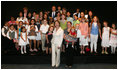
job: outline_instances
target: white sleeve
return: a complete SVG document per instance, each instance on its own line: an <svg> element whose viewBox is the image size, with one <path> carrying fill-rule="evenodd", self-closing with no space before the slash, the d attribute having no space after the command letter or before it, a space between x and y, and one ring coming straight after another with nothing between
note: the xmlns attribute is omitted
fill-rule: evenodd
<svg viewBox="0 0 118 70"><path fill-rule="evenodd" d="M7 33L7 36L10 40L9 34L9 30Z"/></svg>
<svg viewBox="0 0 118 70"><path fill-rule="evenodd" d="M6 36L4 33L4 28L2 28L2 34L5 38Z"/></svg>
<svg viewBox="0 0 118 70"><path fill-rule="evenodd" d="M42 31L42 26L41 24L40 30Z"/></svg>
<svg viewBox="0 0 118 70"><path fill-rule="evenodd" d="M59 47L61 47L63 39L64 33L63 29L62 32L60 34L60 38Z"/></svg>
<svg viewBox="0 0 118 70"><path fill-rule="evenodd" d="M19 21L17 17L16 21Z"/></svg>
<svg viewBox="0 0 118 70"><path fill-rule="evenodd" d="M17 37L17 32L15 30L15 40Z"/></svg>
<svg viewBox="0 0 118 70"><path fill-rule="evenodd" d="M36 29L35 32L38 32L38 28L39 27L35 26Z"/></svg>
<svg viewBox="0 0 118 70"><path fill-rule="evenodd" d="M29 25L27 31L30 32L30 27Z"/></svg>

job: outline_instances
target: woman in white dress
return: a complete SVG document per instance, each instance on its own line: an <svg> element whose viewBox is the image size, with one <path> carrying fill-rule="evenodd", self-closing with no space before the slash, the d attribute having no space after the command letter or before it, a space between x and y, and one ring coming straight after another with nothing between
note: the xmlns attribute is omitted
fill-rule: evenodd
<svg viewBox="0 0 118 70"><path fill-rule="evenodd" d="M108 23L105 21L103 22L104 26L102 30L102 44L101 42L102 48L102 54L105 54L103 53L108 54L107 49L109 46L109 37L110 31L110 27L108 27ZM105 52L104 50L105 48Z"/></svg>
<svg viewBox="0 0 118 70"><path fill-rule="evenodd" d="M117 32L115 24L112 24L111 32L109 45L111 46L111 53L114 54L115 54L115 50L117 46Z"/></svg>
<svg viewBox="0 0 118 70"><path fill-rule="evenodd" d="M19 46L21 46L21 54L27 53L26 52L26 45L29 44L28 38L27 37L27 33L25 27L23 27L22 30L21 35L19 41ZM23 53L23 49L24 47L24 51Z"/></svg>

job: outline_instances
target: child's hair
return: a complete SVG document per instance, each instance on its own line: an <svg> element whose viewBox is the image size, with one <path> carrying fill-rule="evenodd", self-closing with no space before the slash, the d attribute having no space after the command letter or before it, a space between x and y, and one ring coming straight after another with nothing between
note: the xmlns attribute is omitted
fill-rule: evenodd
<svg viewBox="0 0 118 70"><path fill-rule="evenodd" d="M35 22L36 22L35 19L31 19L30 24L31 26L31 21L33 20L34 21L34 25L36 25Z"/></svg>
<svg viewBox="0 0 118 70"><path fill-rule="evenodd" d="M71 27L70 32L73 28L75 33L75 27L73 27L75 26Z"/></svg>
<svg viewBox="0 0 118 70"><path fill-rule="evenodd" d="M113 21L112 25L114 24L115 25L115 29L117 29L117 27L115 23ZM113 28L112 26L110 27Z"/></svg>
<svg viewBox="0 0 118 70"><path fill-rule="evenodd" d="M21 31L22 33L24 28L26 33L26 28L23 26L21 29Z"/></svg>
<svg viewBox="0 0 118 70"><path fill-rule="evenodd" d="M54 30L54 26L51 26L48 28L48 31L50 31L50 28L53 27L53 31Z"/></svg>
<svg viewBox="0 0 118 70"><path fill-rule="evenodd" d="M61 14L61 21L62 19L62 15L64 15L65 17L65 21L67 18L66 19L66 14Z"/></svg>
<svg viewBox="0 0 118 70"><path fill-rule="evenodd" d="M98 16L94 16L91 22L91 28L94 21L94 18L96 17L97 18L97 24L100 29L100 25L98 17L97 17Z"/></svg>
<svg viewBox="0 0 118 70"><path fill-rule="evenodd" d="M7 22L6 20L4 25L9 23L8 22L8 20Z"/></svg>
<svg viewBox="0 0 118 70"><path fill-rule="evenodd" d="M72 22L71 21L67 21L67 25L69 22L72 26Z"/></svg>
<svg viewBox="0 0 118 70"><path fill-rule="evenodd" d="M108 22L107 21L103 21L103 26L105 22L106 24L107 22L107 26L108 26Z"/></svg>
<svg viewBox="0 0 118 70"><path fill-rule="evenodd" d="M12 24L11 23L10 27L14 26L13 27L15 26Z"/></svg>

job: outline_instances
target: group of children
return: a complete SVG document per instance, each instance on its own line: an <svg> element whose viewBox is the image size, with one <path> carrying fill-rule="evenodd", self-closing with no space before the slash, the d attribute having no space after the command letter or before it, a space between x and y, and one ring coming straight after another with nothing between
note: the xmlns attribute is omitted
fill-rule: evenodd
<svg viewBox="0 0 118 70"><path fill-rule="evenodd" d="M52 12L46 11L43 14L42 10L40 13L33 12L33 14L30 13L32 12L28 12L28 8L26 7L23 8L23 12L20 12L19 15L15 21L15 17L11 17L11 20L5 23L5 24L2 29L2 35L10 40L14 40L13 41L15 44L16 49L19 50L20 47L21 53L22 54L27 53L26 49L27 47L25 46L29 45L29 51L31 52L40 50L39 45L40 43L42 46L42 51L46 51L46 54L51 53L51 40L53 36L54 24L55 21L59 21L60 23L60 27L65 31L66 28L67 30L67 24L70 23L72 24L71 29L68 29L68 35L66 35L63 41L67 42L66 43L66 45L62 44L62 49L64 52L65 48L67 48L69 43L70 43L71 41L73 49L76 45L75 44L76 42L79 46L80 44L80 52L81 54L85 54L85 47L88 47L90 41L90 52L93 53L93 48L95 53L97 53L97 46L98 36L100 36L101 40L102 52L100 53L105 54L103 53L108 54L107 49L107 48L111 46L111 53L115 53L117 45L117 31L116 26L113 22L112 27L110 27L108 26L108 22L104 21L103 24L104 26L101 31L101 28L100 23L98 17L93 15L92 11L89 11L88 14L83 13L85 12L80 12L78 8L75 14L74 12L71 18L71 13L64 8L61 9L60 5L59 7L58 5L57 11L55 6L52 7ZM52 14L54 11L56 15L49 15Z"/></svg>

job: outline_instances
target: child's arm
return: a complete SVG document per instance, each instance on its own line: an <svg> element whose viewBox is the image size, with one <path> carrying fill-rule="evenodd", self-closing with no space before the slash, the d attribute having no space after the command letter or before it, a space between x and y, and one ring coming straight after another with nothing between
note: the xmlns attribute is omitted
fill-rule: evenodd
<svg viewBox="0 0 118 70"><path fill-rule="evenodd" d="M112 28L111 30L111 34L117 35L117 33L112 32Z"/></svg>
<svg viewBox="0 0 118 70"><path fill-rule="evenodd" d="M27 31L26 33L26 43L27 41Z"/></svg>
<svg viewBox="0 0 118 70"><path fill-rule="evenodd" d="M9 30L7 33L7 37L11 40L11 38L9 36Z"/></svg>
<svg viewBox="0 0 118 70"><path fill-rule="evenodd" d="M99 27L99 32L101 40L102 38L101 33L101 29ZM104 32L104 31L103 30L103 32Z"/></svg>
<svg viewBox="0 0 118 70"><path fill-rule="evenodd" d="M5 38L6 35L4 33L4 28L2 28L2 34Z"/></svg>
<svg viewBox="0 0 118 70"><path fill-rule="evenodd" d="M49 43L48 36L46 33L46 37L47 43Z"/></svg>
<svg viewBox="0 0 118 70"><path fill-rule="evenodd" d="M17 33L17 40L19 37L19 28L18 26Z"/></svg>

